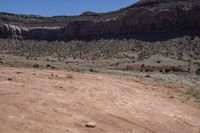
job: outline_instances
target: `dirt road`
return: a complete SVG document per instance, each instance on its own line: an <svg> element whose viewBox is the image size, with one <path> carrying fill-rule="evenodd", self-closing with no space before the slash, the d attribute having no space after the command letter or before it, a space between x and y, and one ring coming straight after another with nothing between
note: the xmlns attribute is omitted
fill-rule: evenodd
<svg viewBox="0 0 200 133"><path fill-rule="evenodd" d="M132 78L98 74L84 74L61 71L39 70L12 68L4 68L0 68L0 132L3 133L83 133L200 133L200 110L193 106L183 103L175 98L170 98L165 94L172 88L168 88L161 86L155 86L142 83L138 79ZM96 128L89 128L85 127L85 123L93 121L97 123Z"/></svg>

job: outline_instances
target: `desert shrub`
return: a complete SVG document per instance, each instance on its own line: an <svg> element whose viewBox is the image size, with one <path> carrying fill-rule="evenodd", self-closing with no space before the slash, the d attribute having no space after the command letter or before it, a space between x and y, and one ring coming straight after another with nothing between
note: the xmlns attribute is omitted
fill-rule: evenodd
<svg viewBox="0 0 200 133"><path fill-rule="evenodd" d="M200 62L194 62L194 64L200 67Z"/></svg>
<svg viewBox="0 0 200 133"><path fill-rule="evenodd" d="M68 79L73 79L73 75L69 74L67 76Z"/></svg>
<svg viewBox="0 0 200 133"><path fill-rule="evenodd" d="M144 68L145 65L143 64L142 63L141 68Z"/></svg>
<svg viewBox="0 0 200 133"><path fill-rule="evenodd" d="M51 65L49 64L47 64L46 67L51 67Z"/></svg>
<svg viewBox="0 0 200 133"><path fill-rule="evenodd" d="M52 66L51 65L51 69L56 69L56 67Z"/></svg>
<svg viewBox="0 0 200 133"><path fill-rule="evenodd" d="M35 64L34 63L33 68L39 68L40 65L39 64Z"/></svg>
<svg viewBox="0 0 200 133"><path fill-rule="evenodd" d="M92 69L89 69L90 72L94 72L94 69L90 68Z"/></svg>
<svg viewBox="0 0 200 133"><path fill-rule="evenodd" d="M145 75L146 78L151 78L151 75Z"/></svg>
<svg viewBox="0 0 200 133"><path fill-rule="evenodd" d="M196 70L195 73L200 75L200 68Z"/></svg>
<svg viewBox="0 0 200 133"><path fill-rule="evenodd" d="M169 73L170 71L170 69L165 69L165 71L164 69L165 73Z"/></svg>
<svg viewBox="0 0 200 133"><path fill-rule="evenodd" d="M186 94L193 97L197 99L200 99L200 88L189 88L186 92Z"/></svg>
<svg viewBox="0 0 200 133"><path fill-rule="evenodd" d="M119 62L118 62L114 65L117 66L119 65Z"/></svg>
<svg viewBox="0 0 200 133"><path fill-rule="evenodd" d="M157 63L160 64L162 62L158 60Z"/></svg>
<svg viewBox="0 0 200 133"><path fill-rule="evenodd" d="M91 68L90 70L89 68L89 71L94 73L97 72L97 71Z"/></svg>
<svg viewBox="0 0 200 133"><path fill-rule="evenodd" d="M153 70L151 69L145 69L145 72L153 72Z"/></svg>
<svg viewBox="0 0 200 133"><path fill-rule="evenodd" d="M128 66L127 64L127 70L131 69L130 68L129 64Z"/></svg>

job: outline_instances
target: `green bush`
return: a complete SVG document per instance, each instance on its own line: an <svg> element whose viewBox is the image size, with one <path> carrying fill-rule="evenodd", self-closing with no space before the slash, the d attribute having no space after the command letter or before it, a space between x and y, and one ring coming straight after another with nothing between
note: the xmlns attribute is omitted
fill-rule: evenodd
<svg viewBox="0 0 200 133"><path fill-rule="evenodd" d="M200 88L189 88L186 93L188 95L193 97L197 99L200 99Z"/></svg>
<svg viewBox="0 0 200 133"><path fill-rule="evenodd" d="M97 70L95 70L91 68L92 69L89 69L90 72L97 73Z"/></svg>
<svg viewBox="0 0 200 133"><path fill-rule="evenodd" d="M34 63L33 68L39 68L40 65L39 64L35 64Z"/></svg>
<svg viewBox="0 0 200 133"><path fill-rule="evenodd" d="M151 78L151 75L147 75L149 74L145 75L146 78Z"/></svg>

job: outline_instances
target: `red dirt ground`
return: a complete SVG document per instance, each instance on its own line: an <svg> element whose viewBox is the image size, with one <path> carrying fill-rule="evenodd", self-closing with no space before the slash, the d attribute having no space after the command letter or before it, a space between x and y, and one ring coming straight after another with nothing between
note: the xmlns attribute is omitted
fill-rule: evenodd
<svg viewBox="0 0 200 133"><path fill-rule="evenodd" d="M183 103L179 100L171 98L164 93L173 88L168 88L161 86L155 86L142 83L135 78L114 76L99 74L87 74L61 71L39 70L12 68L4 68L0 68L0 132L3 133L83 133L200 133L200 109L194 106ZM85 123L92 121L97 123L96 128L89 128L85 127Z"/></svg>

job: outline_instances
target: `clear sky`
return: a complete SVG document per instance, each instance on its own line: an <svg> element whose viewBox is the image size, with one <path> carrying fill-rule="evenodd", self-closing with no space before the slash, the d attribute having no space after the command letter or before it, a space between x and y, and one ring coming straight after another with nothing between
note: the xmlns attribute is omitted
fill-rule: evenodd
<svg viewBox="0 0 200 133"><path fill-rule="evenodd" d="M137 1L138 0L0 0L0 12L6 12L20 14L33 14L47 16L66 15L78 15L86 11L103 12L111 11L119 9L127 6Z"/></svg>

